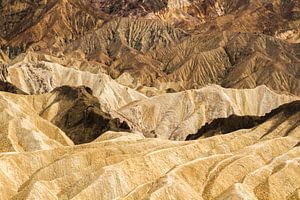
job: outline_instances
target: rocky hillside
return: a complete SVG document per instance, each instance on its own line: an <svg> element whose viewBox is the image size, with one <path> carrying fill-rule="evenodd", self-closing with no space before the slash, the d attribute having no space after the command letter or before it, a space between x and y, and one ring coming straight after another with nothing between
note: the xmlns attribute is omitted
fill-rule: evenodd
<svg viewBox="0 0 300 200"><path fill-rule="evenodd" d="M108 199L173 199L232 200L289 200L300 199L300 4L298 0L99 0L1 0L0 5L0 153L0 199Z"/></svg>
<svg viewBox="0 0 300 200"><path fill-rule="evenodd" d="M101 136L94 142L82 146L64 147L49 150L26 153L3 154L0 159L1 163L0 171L1 175L1 194L1 199L58 199L142 199L146 198L157 199L170 199L174 198L187 199L273 199L299 199L300 174L299 161L300 152L299 143L299 106L293 107L293 103L283 108L277 115L250 129L245 129L224 135L186 142L173 142L169 140L153 139L146 139L137 134L109 132ZM292 112L289 107L293 108Z"/></svg>

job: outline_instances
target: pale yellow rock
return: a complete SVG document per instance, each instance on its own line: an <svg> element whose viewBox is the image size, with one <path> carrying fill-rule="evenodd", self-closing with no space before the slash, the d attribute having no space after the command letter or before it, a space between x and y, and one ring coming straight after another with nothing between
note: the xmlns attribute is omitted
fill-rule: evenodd
<svg viewBox="0 0 300 200"><path fill-rule="evenodd" d="M134 131L142 132L148 137L157 137L165 139L180 140L185 140L187 135L196 133L202 126L218 118L225 118L231 115L246 116L262 116L281 105L292 101L298 99L298 97L276 93L264 86L260 86L254 89L245 89L241 90L235 89L225 89L219 86L211 85L198 90L189 90L182 92L162 95L134 102L127 105L118 110L116 116L121 118L128 122Z"/></svg>
<svg viewBox="0 0 300 200"><path fill-rule="evenodd" d="M71 147L62 147L57 149L25 153L16 153L12 154L2 153L0 159L0 179L1 199L121 199L250 199L268 199L272 200L298 198L298 189L300 185L300 162L299 131L292 135L286 135L284 131L299 126L298 120L299 112L286 119L289 124L283 131L278 120L276 126L282 130L282 135L273 134L276 117L252 129L240 130L232 133L194 141L180 142L158 139L129 139L130 134L107 132L93 143Z"/></svg>
<svg viewBox="0 0 300 200"><path fill-rule="evenodd" d="M163 94L163 92L154 89L143 88L140 90L152 97L148 97L141 93L135 90L120 84L106 75L101 73L95 74L84 71L80 71L70 67L64 67L59 64L47 62L37 62L37 64L26 63L26 59L16 63L8 69L9 76L8 78L11 82L24 91L33 94L39 94L48 92L57 87L65 85L76 86L84 85L90 87L93 91L93 95L98 98L103 111L110 113L113 117L122 119L128 123L134 132L138 132L142 133L147 137L156 137L175 140L184 140L189 134L193 134L204 125L218 118L225 118L233 114L241 116L247 115L262 116L279 106L299 98L291 95L278 94L270 90L265 86L261 86L254 89L225 89L219 86L213 85L196 90L188 90L183 92ZM43 117L51 121L51 116L55 116L58 111L58 106L52 106L53 98L48 96L48 105L52 105L50 110L45 113Z"/></svg>
<svg viewBox="0 0 300 200"><path fill-rule="evenodd" d="M1 143L0 152L15 152L33 151L51 149L61 147L65 145L73 145L73 142L66 136L64 132L48 121L39 116L39 114L32 103L41 103L43 99L22 95L17 95L4 92L0 92L0 100L1 138Z"/></svg>
<svg viewBox="0 0 300 200"><path fill-rule="evenodd" d="M134 90L119 84L107 75L102 73L94 74L89 72L81 71L54 63L46 62L39 62L36 64L26 63L26 60L15 64L8 69L9 76L8 80L24 91L30 94L40 94L48 92L56 88L64 85L75 86L86 86L92 89L94 96L98 97L100 103L104 111L109 112L116 110L121 107L124 106L133 101L146 98L146 96Z"/></svg>
<svg viewBox="0 0 300 200"><path fill-rule="evenodd" d="M216 200L291 200L300 199L300 110L299 49L300 35L299 0L142 0L75 0L11 1L5 0L0 2L0 40L1 90L16 92L17 87L31 95L22 95L0 92L0 200L12 199L61 200L75 199L108 200L115 199L138 200L142 199L161 200L175 199ZM196 134L193 141L184 141L189 134L195 134L201 128L209 129L206 135ZM237 115L236 120L231 120L232 115ZM241 89L226 89L219 86ZM83 144L88 138L90 143ZM123 130L118 132L106 130ZM74 140L75 146L68 136Z"/></svg>

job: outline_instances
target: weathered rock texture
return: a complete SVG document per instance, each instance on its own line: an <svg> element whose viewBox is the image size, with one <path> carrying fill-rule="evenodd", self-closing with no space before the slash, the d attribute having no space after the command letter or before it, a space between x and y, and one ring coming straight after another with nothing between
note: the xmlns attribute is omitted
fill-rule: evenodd
<svg viewBox="0 0 300 200"><path fill-rule="evenodd" d="M59 57L70 57L78 59L72 62L80 62L80 68L93 73L99 71L109 74L114 78L119 78L125 72L130 74L134 79L132 87L136 87L140 85L153 86L161 90L171 89L177 91L201 87L209 83L219 84L225 87L244 88L252 88L264 84L277 91L287 91L296 95L300 95L299 70L299 41L300 25L299 2L295 0L286 1L280 0L272 1L216 0L204 1L196 0L192 1L188 0L126 1L113 0L105 1L46 0L39 3L32 1L2 1L0 9L1 16L0 25L1 48L10 58L14 58L18 55L29 50Z"/></svg>
<svg viewBox="0 0 300 200"><path fill-rule="evenodd" d="M51 149L63 146L64 145L73 145L73 142L67 137L63 131L53 124L46 120L41 117L35 108L35 104L38 104L42 102L40 98L26 95L20 95L12 94L4 92L0 92L1 126L1 152L18 152L31 151ZM3 192L1 188L1 193Z"/></svg>
<svg viewBox="0 0 300 200"><path fill-rule="evenodd" d="M17 95L4 92L0 92L1 102L1 124L2 130L1 145L1 152L43 150L51 148L56 148L63 145L68 145L85 143L93 141L103 133L110 130L118 131L125 130L130 130L126 122L122 122L118 119L114 119L107 113L101 110L99 100L92 95L92 90L88 88L84 87L73 88L69 86L63 86L54 90L50 93L39 95Z"/></svg>
<svg viewBox="0 0 300 200"><path fill-rule="evenodd" d="M300 4L298 0L96 0L0 0L0 199L75 199L188 199L219 200L223 199L272 200L289 200L300 199Z"/></svg>
<svg viewBox="0 0 300 200"><path fill-rule="evenodd" d="M229 133L241 129L248 129L252 128L273 118L280 116L280 120L284 121L299 111L300 105L300 101L296 101L291 103L285 104L275 109L263 116L242 116L232 115L226 118L219 118L214 120L210 123L208 123L204 126L200 127L202 128L197 131L197 133L188 135L187 140L192 140L200 138L210 137L215 135L219 135ZM293 131L296 126L288 130L287 134ZM270 128L272 129L276 129L276 126Z"/></svg>
<svg viewBox="0 0 300 200"><path fill-rule="evenodd" d="M240 90L234 89L225 89L215 85L211 85L198 90L188 90L183 92L177 93L166 94L134 102L127 105L118 110L117 116L124 119L131 126L133 130L144 133L145 136L176 140L185 140L186 136L195 132L207 123L219 118L226 118L234 114L240 116L262 116L281 105L285 103L298 99L298 97L285 95L278 95L264 86L253 89Z"/></svg>
<svg viewBox="0 0 300 200"><path fill-rule="evenodd" d="M66 147L50 150L27 153L3 154L0 159L1 193L1 199L28 199L112 199L116 198L125 199L234 199L299 199L300 173L299 160L300 156L299 137L299 110L299 106L292 110L283 110L265 122L251 129L246 129L227 134L199 140L186 142L173 142L168 140L154 139L144 139L140 136L130 137L131 134L110 132L100 137L93 143L85 145L70 147Z"/></svg>
<svg viewBox="0 0 300 200"><path fill-rule="evenodd" d="M109 112L113 111L133 101L146 98L146 96L134 90L119 84L107 75L102 73L95 74L90 72L82 71L69 67L65 67L56 63L45 62L29 63L24 61L15 64L8 69L8 75L7 79L12 83L16 85L17 87L30 94L42 94L51 91L57 87L68 85L76 87L84 85L92 89L94 96L98 97L102 110Z"/></svg>
<svg viewBox="0 0 300 200"><path fill-rule="evenodd" d="M119 118L130 126L133 131L142 133L148 137L157 137L167 139L180 140L184 140L187 135L194 133L206 123L218 118L227 117L233 114L243 116L248 115L261 116L269 112L273 109L285 103L298 99L298 97L284 94L280 95L270 90L266 86L261 86L255 89L242 90L230 89L225 89L219 86L208 86L198 90L189 90L182 92L164 94L149 98L134 90L121 85L102 73L94 74L77 70L72 68L64 67L58 64L46 62L39 62L35 64L25 64L23 61L12 66L8 70L8 80L24 91L31 94L39 94L51 91L53 89L64 85L77 86L85 85L93 90L93 95L98 98L100 104L99 108L116 118ZM69 88L65 90L67 94L60 102L68 101L67 95L72 97L72 89ZM73 123L84 118L80 118L68 123ZM67 123L58 118L57 118L59 123ZM83 127L82 131L88 130ZM79 100L79 104L84 103Z"/></svg>

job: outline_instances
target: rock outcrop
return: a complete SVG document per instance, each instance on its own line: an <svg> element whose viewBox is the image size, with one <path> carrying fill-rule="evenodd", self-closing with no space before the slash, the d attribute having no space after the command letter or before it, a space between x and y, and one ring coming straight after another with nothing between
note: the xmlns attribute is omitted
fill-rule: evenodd
<svg viewBox="0 0 300 200"><path fill-rule="evenodd" d="M122 119L120 123L126 122L133 131L142 133L148 137L156 137L175 140L184 140L187 135L194 133L204 125L212 120L223 117L227 117L233 114L242 116L247 115L262 116L269 112L273 109L285 103L298 99L298 97L285 94L279 95L264 86L253 89L243 90L227 89L217 86L210 86L197 90L189 90L177 93L168 93L149 98L137 91L121 85L104 74L93 74L89 72L80 71L72 68L49 62L39 62L35 64L21 62L15 64L8 69L8 80L24 91L30 94L42 94L50 91L57 87L67 85L75 87L84 85L92 89L94 96L98 98L100 104L99 108L113 117Z"/></svg>
<svg viewBox="0 0 300 200"><path fill-rule="evenodd" d="M159 89L166 90L171 89L177 91L188 89L199 88L208 84L218 84L224 87L245 88L252 88L264 84L277 91L287 91L296 95L300 95L299 70L299 25L299 4L297 0L285 1L278 0L274 1L213 0L209 1L170 0L142 1L121 1L117 0L103 1L46 0L40 3L23 1L15 1L11 3L2 0L1 5L0 36L3 40L1 47L11 59L29 50L52 56L63 57L75 57L81 63L81 67L91 72L100 71L108 74L114 78L118 78L124 73L129 73L134 79L134 87L142 86L154 86Z"/></svg>
<svg viewBox="0 0 300 200"><path fill-rule="evenodd" d="M55 148L59 146L66 145L79 144L91 142L103 133L107 131L129 131L128 125L116 118L112 118L109 114L102 111L99 101L92 93L92 90L86 87L73 88L69 86L64 86L55 89L51 92L40 95L20 95L3 92L0 92L1 99L2 119L1 123L3 129L2 141L3 145L0 152L42 150L50 148Z"/></svg>
<svg viewBox="0 0 300 200"><path fill-rule="evenodd" d="M65 67L57 63L45 62L30 63L21 61L21 62L15 64L8 69L8 75L7 79L12 83L25 92L31 94L41 94L49 92L58 87L68 85L76 87L84 85L92 89L93 93L99 100L102 110L109 113L133 101L146 98L146 96L134 90L119 84L107 75L102 73L95 74L86 71L82 71L69 67Z"/></svg>

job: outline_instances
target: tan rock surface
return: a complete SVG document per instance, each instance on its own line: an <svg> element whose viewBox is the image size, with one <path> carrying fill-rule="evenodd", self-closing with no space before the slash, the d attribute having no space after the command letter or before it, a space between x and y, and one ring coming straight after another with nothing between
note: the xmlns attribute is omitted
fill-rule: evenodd
<svg viewBox="0 0 300 200"><path fill-rule="evenodd" d="M282 200L300 199L300 18L300 0L94 0L0 0L0 199L50 199L96 199L154 199L196 199L211 200L215 199Z"/></svg>
<svg viewBox="0 0 300 200"><path fill-rule="evenodd" d="M296 95L300 95L299 70L299 4L298 0L285 1L281 0L271 1L214 0L208 1L173 0L139 1L124 1L116 0L102 1L46 0L40 3L29 3L23 0L10 3L6 1L1 2L0 36L6 40L5 45L0 47L5 51L9 50L9 56L12 58L29 49L40 53L54 56L78 58L82 69L95 73L104 72L116 79L125 72L131 74L135 80L135 87L139 84L156 87L163 90L172 89L176 91L201 87L210 83L235 88L252 88L264 84L277 91L287 91ZM128 16L119 18L115 16Z"/></svg>
<svg viewBox="0 0 300 200"><path fill-rule="evenodd" d="M213 85L197 90L189 90L178 93L166 94L131 103L123 107L117 111L117 116L127 121L132 130L143 133L147 137L156 137L165 139L180 140L184 140L188 134L196 133L199 128L217 118L225 118L234 114L240 116L262 116L281 105L300 98L295 96L283 95L277 94L266 87L262 86L252 89L239 90L235 89L225 89L219 86Z"/></svg>
<svg viewBox="0 0 300 200"><path fill-rule="evenodd" d="M253 88L264 84L273 89L279 91L286 91L298 95L300 94L300 82L298 77L300 66L299 44L291 44L275 38L261 34L249 33L227 32L216 32L205 35L187 35L183 32L168 25L163 23L158 23L153 20L137 20L133 22L129 19L125 19L118 22L113 21L107 24L97 31L93 32L70 44L65 53L71 55L81 52L84 54L83 59L101 63L103 70L114 78L118 78L124 73L129 73L134 78L133 86L137 86L140 84L146 86L154 86L159 89L166 90L170 88L176 91L203 87L208 84L218 84L225 87L244 88ZM89 66L89 71L92 72L96 70ZM158 31L153 33L153 28Z"/></svg>
<svg viewBox="0 0 300 200"><path fill-rule="evenodd" d="M135 138L128 139L125 133L107 133L93 143L71 147L64 147L57 149L27 153L1 154L0 162L2 199L41 199L137 199L268 199L272 200L283 199L298 199L298 189L300 185L300 175L299 159L300 155L299 142L299 107L292 112L285 112L284 116L280 113L262 124L252 129L246 129L225 135L212 137L208 139L185 142L173 142L168 140Z"/></svg>
<svg viewBox="0 0 300 200"><path fill-rule="evenodd" d="M24 91L30 94L39 94L48 92L57 87L65 85L75 86L75 87L84 85L92 89L95 96L99 98L102 110L108 112L113 111L133 101L146 98L146 96L134 90L119 84L107 75L105 74L95 74L78 70L71 68L64 67L61 65L54 63L44 62L32 63L34 64L21 62L11 66L8 70L8 80Z"/></svg>
<svg viewBox="0 0 300 200"><path fill-rule="evenodd" d="M52 92L40 95L27 96L28 100L33 103L33 106L37 113L42 117L55 125L65 132L68 137L76 144L79 144L91 142L105 132L109 130L120 131L129 131L129 128L126 122L121 122L119 119L115 118L101 110L101 106L97 97L93 96L93 92L90 88L83 86L77 87L63 86L53 90ZM38 101L34 99L40 99Z"/></svg>
<svg viewBox="0 0 300 200"><path fill-rule="evenodd" d="M12 94L4 92L0 92L1 122L1 152L15 152L33 151L57 148L66 145L73 145L73 142L66 136L64 132L48 121L39 116L39 114L34 108L33 102L37 103L42 101L39 98L31 97L31 101L28 101L29 96L25 95L20 95Z"/></svg>
<svg viewBox="0 0 300 200"><path fill-rule="evenodd" d="M98 98L101 110L110 114L114 117L122 119L130 126L132 130L142 133L148 137L158 137L166 139L180 140L184 140L187 135L194 133L206 123L210 122L214 119L223 117L227 117L233 114L242 115L253 115L260 116L283 104L298 98L294 96L284 95L279 95L262 86L252 90L236 90L226 89L216 86L209 86L202 89L187 91L179 93L172 93L160 95L157 92L158 97L149 98L134 90L121 85L104 74L94 74L77 70L72 68L62 66L58 64L46 62L39 62L36 64L27 64L23 61L12 66L8 69L8 80L24 91L31 94L38 94L48 92L57 87L65 85L76 86L84 85L92 89L94 96Z"/></svg>

